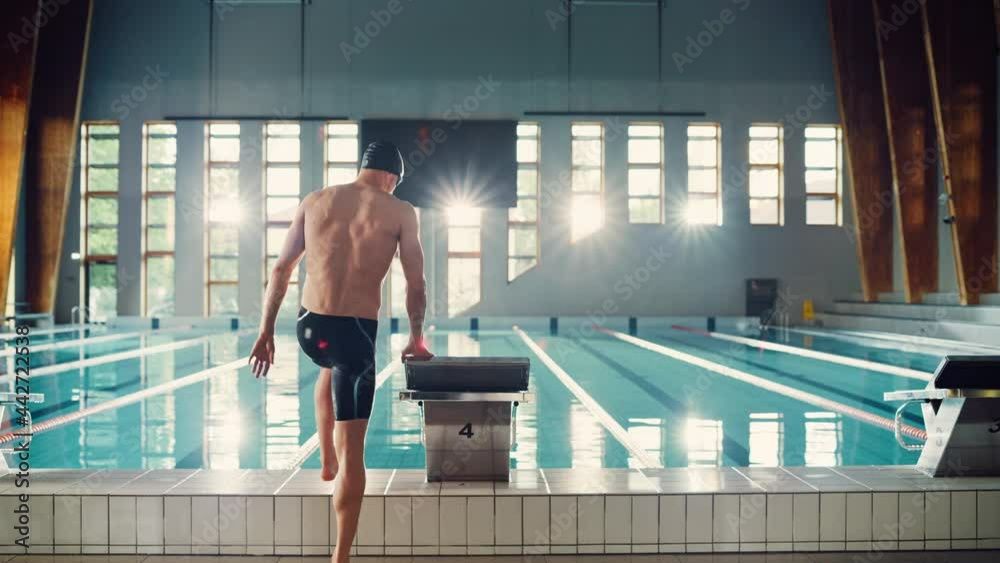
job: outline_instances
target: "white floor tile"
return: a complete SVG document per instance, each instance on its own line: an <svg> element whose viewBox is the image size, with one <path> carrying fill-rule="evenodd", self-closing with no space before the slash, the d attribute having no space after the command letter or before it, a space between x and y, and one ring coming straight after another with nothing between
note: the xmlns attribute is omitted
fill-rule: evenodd
<svg viewBox="0 0 1000 563"><path fill-rule="evenodd" d="M769 494L767 500L767 541L770 551L770 544L779 543L791 543L793 538L793 494Z"/></svg>
<svg viewBox="0 0 1000 563"><path fill-rule="evenodd" d="M111 546L132 546L137 545L137 498L128 496L113 496L109 498L110 542Z"/></svg>
<svg viewBox="0 0 1000 563"><path fill-rule="evenodd" d="M413 525L413 546L432 546L436 548L439 544L440 516L440 501L439 497L426 496L412 497ZM518 520L518 531L521 524ZM415 549L414 554L418 554Z"/></svg>
<svg viewBox="0 0 1000 563"><path fill-rule="evenodd" d="M525 548L535 548L535 553L545 553L550 542L549 530L551 521L549 500L549 496L525 496L523 500L523 539Z"/></svg>
<svg viewBox="0 0 1000 563"><path fill-rule="evenodd" d="M218 546L220 537L219 522L219 496L193 496L192 501L192 545L201 547ZM212 550L196 550L196 553L212 553Z"/></svg>
<svg viewBox="0 0 1000 563"><path fill-rule="evenodd" d="M267 496L252 496L246 498L247 540L247 546L257 546L261 549L254 549L253 553L268 553L268 548L273 548L275 541L275 497ZM248 549L248 555L252 551Z"/></svg>
<svg viewBox="0 0 1000 563"><path fill-rule="evenodd" d="M631 497L625 496L605 496L605 542L608 544L631 544Z"/></svg>
<svg viewBox="0 0 1000 563"><path fill-rule="evenodd" d="M978 539L983 540L1000 539L1000 491L979 491L977 502L977 519Z"/></svg>
<svg viewBox="0 0 1000 563"><path fill-rule="evenodd" d="M219 496L219 540L220 546L245 546L247 542L247 525L246 508L247 498L242 496Z"/></svg>
<svg viewBox="0 0 1000 563"><path fill-rule="evenodd" d="M305 496L302 501L302 541L304 546L330 546L330 525L329 521L331 508L331 499L327 496Z"/></svg>
<svg viewBox="0 0 1000 563"><path fill-rule="evenodd" d="M54 497L54 544L71 545L78 545L82 544L81 535L82 528L81 515L81 497L75 496L61 496Z"/></svg>
<svg viewBox="0 0 1000 563"><path fill-rule="evenodd" d="M847 538L846 532L847 522L847 498L845 493L821 493L820 498L820 518L819 541L824 542L844 542Z"/></svg>
<svg viewBox="0 0 1000 563"><path fill-rule="evenodd" d="M847 513L846 530L846 539L850 542L870 542L872 538L872 493L846 493L846 509Z"/></svg>
<svg viewBox="0 0 1000 563"><path fill-rule="evenodd" d="M495 496L473 496L468 498L467 509L467 533L469 546L493 546L495 542L495 528L494 524L495 510L494 502Z"/></svg>
<svg viewBox="0 0 1000 563"><path fill-rule="evenodd" d="M273 496L274 506L273 521L274 533L273 537L275 547L284 546L302 546L302 497L290 496ZM360 537L360 525L358 534Z"/></svg>
<svg viewBox="0 0 1000 563"><path fill-rule="evenodd" d="M605 496L589 495L577 497L578 512L577 517L577 536L579 544L590 545L605 543Z"/></svg>
<svg viewBox="0 0 1000 563"><path fill-rule="evenodd" d="M712 540L713 522L713 500L712 495L686 495L687 512L686 519L686 542L690 544L710 544Z"/></svg>
<svg viewBox="0 0 1000 563"><path fill-rule="evenodd" d="M467 497L440 497L440 546L468 546L467 525L468 521L467 514Z"/></svg>
<svg viewBox="0 0 1000 563"><path fill-rule="evenodd" d="M109 496L83 496L81 505L82 513L82 541L84 545L100 545L107 546L109 542Z"/></svg>
<svg viewBox="0 0 1000 563"><path fill-rule="evenodd" d="M191 498L182 496L165 496L164 501L164 532L165 546L190 546L192 542L191 509Z"/></svg>
<svg viewBox="0 0 1000 563"><path fill-rule="evenodd" d="M385 546L411 546L413 531L413 511L410 497L385 497Z"/></svg>
<svg viewBox="0 0 1000 563"><path fill-rule="evenodd" d="M977 495L975 491L953 491L951 494L951 540L962 540L975 539L977 531L977 510L976 506L977 500Z"/></svg>
<svg viewBox="0 0 1000 563"><path fill-rule="evenodd" d="M923 492L901 492L899 495L899 519L900 541L923 541L925 537L925 496Z"/></svg>
<svg viewBox="0 0 1000 563"><path fill-rule="evenodd" d="M925 496L925 536L927 540L949 540L951 537L951 493L947 491L926 491Z"/></svg>
<svg viewBox="0 0 1000 563"><path fill-rule="evenodd" d="M659 528L659 497L652 495L638 495L631 498L631 520L632 528L631 532L632 544L643 544L655 546L658 542Z"/></svg>
<svg viewBox="0 0 1000 563"><path fill-rule="evenodd" d="M686 497L682 495L665 495L659 497L659 544L683 544L686 540Z"/></svg>
<svg viewBox="0 0 1000 563"><path fill-rule="evenodd" d="M741 544L754 543L763 544L766 540L766 515L767 509L766 502L767 496L763 494L745 494L740 496L740 521L739 540Z"/></svg>
<svg viewBox="0 0 1000 563"><path fill-rule="evenodd" d="M819 494L800 493L794 494L793 505L793 541L797 543L819 542Z"/></svg>

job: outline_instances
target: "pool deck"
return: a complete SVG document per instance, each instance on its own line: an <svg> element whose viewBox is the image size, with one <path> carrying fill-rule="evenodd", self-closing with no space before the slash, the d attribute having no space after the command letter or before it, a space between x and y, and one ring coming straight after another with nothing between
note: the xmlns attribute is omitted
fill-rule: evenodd
<svg viewBox="0 0 1000 563"><path fill-rule="evenodd" d="M514 470L511 483L425 483L423 470L370 470L356 547L358 555L387 556L583 554L600 553L809 552L831 551L852 552L1000 549L1000 477L930 478L907 466L842 467L623 469L566 469ZM29 488L17 488L13 474L0 477L0 515L16 514L22 492L29 492L31 553L109 554L329 555L336 525L329 499L334 485L321 481L316 470L32 470ZM22 553L11 525L0 526L0 553Z"/></svg>

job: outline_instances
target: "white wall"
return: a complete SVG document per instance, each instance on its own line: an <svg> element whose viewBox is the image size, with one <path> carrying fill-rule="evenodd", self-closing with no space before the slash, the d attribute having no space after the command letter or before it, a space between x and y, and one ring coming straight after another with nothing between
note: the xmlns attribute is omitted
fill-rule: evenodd
<svg viewBox="0 0 1000 563"><path fill-rule="evenodd" d="M473 94L482 76L500 84L474 111L473 118L519 118L527 111L604 111L612 128L629 120L628 111L704 111L707 119L722 122L725 187L724 227L690 230L677 221L686 188L684 118L666 118L666 226L632 226L625 221L625 139L609 139L607 150L607 226L593 238L570 245L565 205L567 186L559 185L559 175L569 167L569 117L542 117L542 182L551 198L542 211L541 264L510 285L506 281L505 210L489 210L485 222L483 301L471 313L565 315L598 310L608 298L622 314L742 314L745 277L778 277L794 299L793 314L804 297L825 301L858 291L855 247L844 229L805 226L801 122L827 123L840 121L834 95L819 98L813 92L835 90L824 0L666 0L663 13L662 64L658 66L656 2L603 1L578 5L572 17L572 49L561 0L399 0L401 8L348 63L341 46L355 40L355 27L376 29L371 11L387 8L389 0L313 0L302 15L298 6L229 2L213 8L202 0L97 0L83 107L84 120L116 119L122 126L120 272L140 272L140 132L143 121L175 115L246 115L261 119L294 115L366 117L439 117ZM180 124L177 253L178 314L200 314L205 260L201 244L202 142L200 121ZM747 126L754 121L786 122L785 227L750 227L745 186ZM256 310L263 267L262 237L248 234L241 241L242 308L249 317ZM424 234L435 268L428 273L435 295L444 295L446 241L435 213L425 213ZM614 285L646 262L650 248L662 248L671 256L664 267L628 300ZM304 190L317 188L322 177L317 122L303 122ZM78 298L78 265L65 259L57 312L66 314ZM138 282L122 283L119 313L138 314L141 291ZM701 33L707 47L679 70L673 58ZM78 248L78 211L70 209L66 254ZM259 182L247 180L244 190L249 206L258 196ZM144 98L127 111L121 96ZM728 9L732 23L713 24ZM260 163L243 163L246 172L254 175ZM257 130L260 121L245 121L244 131ZM186 200L195 211L179 216Z"/></svg>

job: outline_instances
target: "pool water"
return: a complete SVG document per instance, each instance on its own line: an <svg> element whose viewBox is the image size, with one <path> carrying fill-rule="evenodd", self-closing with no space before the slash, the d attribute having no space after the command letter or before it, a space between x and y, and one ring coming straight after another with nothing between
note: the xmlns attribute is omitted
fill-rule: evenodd
<svg viewBox="0 0 1000 563"><path fill-rule="evenodd" d="M34 420L41 427L32 444L32 468L287 468L303 458L302 467L319 468L319 454L305 446L316 431L313 389L319 370L299 351L292 330L277 335L277 362L266 379L256 380L241 363L205 374L210 368L245 359L256 335L249 333L184 330L97 342L70 343L78 334L39 337L37 344L68 340L62 346L33 353L32 393L45 393L45 403L32 405ZM627 441L664 466L812 466L913 464L918 455L898 447L891 430L831 412L769 390L637 346L602 333L562 334L528 330L526 334L627 433ZM442 356L526 356L532 363L531 389L536 401L518 406L516 443L511 460L515 468L638 467L642 462L605 427L610 421L591 411L535 354L515 331L436 331L429 334L431 351ZM881 400L883 392L924 386L913 379L730 342L667 327L640 329L636 337L891 420L897 406ZM366 462L370 468L423 468L419 406L396 399L405 384L402 369L394 369L377 392L367 437ZM931 372L948 350L921 348L920 352L888 347L885 341L849 341L812 334L763 334L763 338L829 353ZM378 370L388 366L405 343L405 335L379 335ZM916 408L905 420L910 426L923 427ZM149 389L148 395L135 401L136 393ZM9 356L0 358L9 373ZM110 334L94 330L91 338Z"/></svg>

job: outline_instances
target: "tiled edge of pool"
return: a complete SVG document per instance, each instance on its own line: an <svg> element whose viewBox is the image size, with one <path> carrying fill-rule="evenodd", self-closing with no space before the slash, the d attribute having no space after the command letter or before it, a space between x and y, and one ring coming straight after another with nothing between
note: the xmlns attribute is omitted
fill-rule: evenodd
<svg viewBox="0 0 1000 563"><path fill-rule="evenodd" d="M931 479L907 466L813 468L555 469L514 471L511 483L425 483L423 470L370 470L355 550L358 555L462 555L632 553L950 550L1000 548L1000 478ZM21 504L18 494L29 491L30 553L328 555L335 540L335 517L329 506L332 484L319 481L318 471L218 470L43 470L31 472L30 489L16 488L13 475L0 476L0 513L6 523ZM25 553L16 545L13 525L0 525L0 553Z"/></svg>

